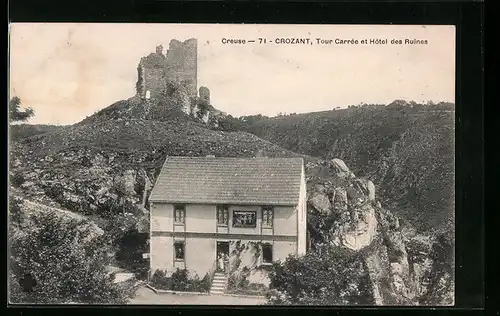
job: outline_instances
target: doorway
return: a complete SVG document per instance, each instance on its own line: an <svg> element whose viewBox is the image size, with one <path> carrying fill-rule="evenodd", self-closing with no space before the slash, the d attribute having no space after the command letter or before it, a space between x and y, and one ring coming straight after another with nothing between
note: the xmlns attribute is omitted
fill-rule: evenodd
<svg viewBox="0 0 500 316"><path fill-rule="evenodd" d="M228 271L229 261L229 242L225 241L218 241L217 243L216 252L217 266L217 270L222 272L226 272Z"/></svg>

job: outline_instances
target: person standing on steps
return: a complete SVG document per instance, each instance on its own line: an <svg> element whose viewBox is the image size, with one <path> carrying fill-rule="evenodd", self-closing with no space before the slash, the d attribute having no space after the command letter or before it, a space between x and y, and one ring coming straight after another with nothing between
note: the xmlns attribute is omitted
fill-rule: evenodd
<svg viewBox="0 0 500 316"><path fill-rule="evenodd" d="M219 253L218 258L218 270L222 272L224 272L225 271L224 266L224 259L222 253Z"/></svg>
<svg viewBox="0 0 500 316"><path fill-rule="evenodd" d="M223 256L224 268L223 272L227 273L228 272L229 264L229 257L227 253L224 253Z"/></svg>

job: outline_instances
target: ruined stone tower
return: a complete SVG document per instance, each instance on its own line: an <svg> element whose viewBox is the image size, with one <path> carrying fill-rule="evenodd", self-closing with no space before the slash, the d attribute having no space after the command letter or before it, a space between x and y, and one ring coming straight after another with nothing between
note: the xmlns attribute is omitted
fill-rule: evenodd
<svg viewBox="0 0 500 316"><path fill-rule="evenodd" d="M166 93L169 82L179 84L185 87L189 96L197 96L197 39L190 39L183 42L176 40L171 40L166 55L163 54L163 46L160 45L156 47L156 52L142 58L138 66L138 80L136 86L137 95L142 98L153 97Z"/></svg>

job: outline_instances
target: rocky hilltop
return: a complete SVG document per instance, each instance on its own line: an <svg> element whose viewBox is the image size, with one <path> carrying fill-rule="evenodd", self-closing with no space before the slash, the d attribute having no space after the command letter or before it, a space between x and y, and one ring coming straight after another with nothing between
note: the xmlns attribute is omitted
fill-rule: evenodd
<svg viewBox="0 0 500 316"><path fill-rule="evenodd" d="M121 120L126 119L136 119L162 121L168 121L175 119L182 121L193 120L217 128L220 119L227 115L223 112L218 110L211 104L209 88L202 86L197 89L197 39L190 39L183 42L174 39L170 41L169 47L165 55L162 44L156 47L156 51L140 59L137 70L136 94L128 99L119 101L87 118L82 123L105 121L111 119Z"/></svg>

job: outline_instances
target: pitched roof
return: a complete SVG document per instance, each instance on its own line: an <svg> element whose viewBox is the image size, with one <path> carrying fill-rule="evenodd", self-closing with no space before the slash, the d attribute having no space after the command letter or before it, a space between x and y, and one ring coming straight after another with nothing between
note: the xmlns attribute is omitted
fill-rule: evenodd
<svg viewBox="0 0 500 316"><path fill-rule="evenodd" d="M153 189L149 201L154 202L208 204L232 204L247 205L251 204L268 205L294 205L298 203L303 162L303 158L237 158L219 157L215 158L205 157L167 157Z"/></svg>

